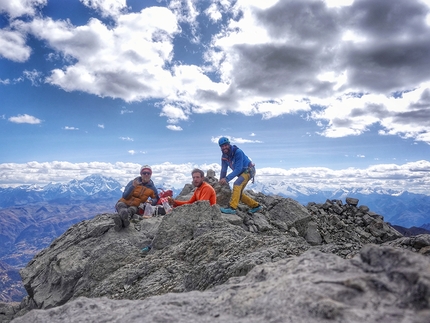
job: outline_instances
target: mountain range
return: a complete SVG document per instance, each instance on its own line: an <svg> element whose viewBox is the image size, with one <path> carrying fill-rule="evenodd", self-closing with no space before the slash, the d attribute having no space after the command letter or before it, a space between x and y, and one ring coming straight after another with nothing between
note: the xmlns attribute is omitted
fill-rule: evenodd
<svg viewBox="0 0 430 323"><path fill-rule="evenodd" d="M331 190L321 190L289 183L284 181L262 182L257 181L246 188L267 195L277 195L283 197L290 197L304 205L310 202L323 203L327 200L343 200L347 197L353 197L359 199L360 203L369 207L374 212L384 216L385 221L408 228L413 227L430 226L430 196L378 187L370 188L343 187ZM123 186L116 180L96 174L87 177L82 180L73 180L67 183L49 184L45 186L26 185L13 188L0 188L0 209L21 207L48 202L51 206L57 204L62 205L92 203L104 200L111 200L115 202L121 196ZM182 188L172 188L175 195L179 194Z"/></svg>
<svg viewBox="0 0 430 323"><path fill-rule="evenodd" d="M122 193L122 185L113 179L105 177L101 175L91 175L82 180L78 180L74 179L67 183L63 184L59 183L55 184L49 184L43 187L34 185L25 185L14 188L0 188L0 208L23 206L44 202L63 204L68 204L72 201L96 201L100 199L117 199Z"/></svg>

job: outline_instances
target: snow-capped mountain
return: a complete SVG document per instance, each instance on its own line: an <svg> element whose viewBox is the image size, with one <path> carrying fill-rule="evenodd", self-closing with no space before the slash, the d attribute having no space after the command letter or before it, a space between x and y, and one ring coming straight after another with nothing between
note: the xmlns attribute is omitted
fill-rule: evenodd
<svg viewBox="0 0 430 323"><path fill-rule="evenodd" d="M345 201L346 197L359 198L359 204L368 206L372 211L381 214L389 222L406 227L419 226L430 223L430 195L416 194L405 191L393 190L380 187L343 187L327 190L293 184L290 182L273 180L269 182L261 182L257 181L248 185L248 189L268 195L278 195L284 197L289 197L305 205L310 202L323 203L328 199L333 199ZM64 204L80 201L100 201L109 200L111 204L116 202L122 194L122 185L114 179L105 177L101 175L92 175L81 180L73 180L64 184L49 184L43 187L29 185L12 188L0 189L0 208L22 206L45 202ZM177 188L168 187L174 191L174 196L178 195L183 187ZM156 187L165 187L159 183Z"/></svg>
<svg viewBox="0 0 430 323"><path fill-rule="evenodd" d="M71 200L95 200L118 199L122 193L122 185L114 179L95 174L87 177L82 180L73 180L65 184L49 184L43 187L31 185L25 185L14 188L8 188L4 189L0 188L0 208L15 206L19 206L43 202L52 201L58 203L66 204Z"/></svg>

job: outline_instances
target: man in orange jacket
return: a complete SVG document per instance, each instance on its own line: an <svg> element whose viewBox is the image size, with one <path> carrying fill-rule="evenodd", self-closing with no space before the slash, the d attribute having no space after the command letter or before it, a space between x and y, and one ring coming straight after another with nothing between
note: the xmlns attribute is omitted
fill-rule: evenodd
<svg viewBox="0 0 430 323"><path fill-rule="evenodd" d="M197 201L203 200L207 200L210 202L210 206L216 204L216 193L212 186L204 181L204 172L199 169L194 169L192 172L193 185L196 189L193 195L190 200L186 201L175 200L169 197L169 203L173 205L174 207L186 204L191 204Z"/></svg>

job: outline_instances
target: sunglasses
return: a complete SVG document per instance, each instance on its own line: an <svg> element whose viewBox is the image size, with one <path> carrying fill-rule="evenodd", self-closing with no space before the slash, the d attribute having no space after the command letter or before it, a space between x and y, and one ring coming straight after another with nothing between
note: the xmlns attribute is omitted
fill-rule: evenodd
<svg viewBox="0 0 430 323"><path fill-rule="evenodd" d="M149 172L143 172L140 174L145 175L151 175L151 173Z"/></svg>

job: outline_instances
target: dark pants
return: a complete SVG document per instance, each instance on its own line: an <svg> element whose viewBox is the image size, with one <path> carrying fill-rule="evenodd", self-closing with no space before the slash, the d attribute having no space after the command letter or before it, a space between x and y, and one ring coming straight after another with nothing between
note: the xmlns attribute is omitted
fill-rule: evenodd
<svg viewBox="0 0 430 323"><path fill-rule="evenodd" d="M129 217L133 216L138 210L138 208L134 206L129 206L123 202L118 202L115 206L115 207L117 211L120 215L125 214L125 212L127 212Z"/></svg>

